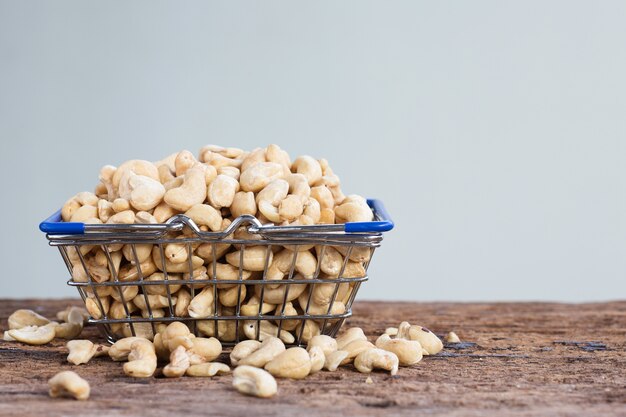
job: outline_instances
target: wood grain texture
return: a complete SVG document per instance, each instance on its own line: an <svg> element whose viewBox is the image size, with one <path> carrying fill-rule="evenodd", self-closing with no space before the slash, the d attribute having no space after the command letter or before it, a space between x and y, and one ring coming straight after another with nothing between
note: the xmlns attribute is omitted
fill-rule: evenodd
<svg viewBox="0 0 626 417"><path fill-rule="evenodd" d="M361 326L372 340L389 326L396 326L402 320L424 325L441 335L453 329L467 345L447 346L441 355L426 358L413 368L401 368L397 378L376 372L372 374L373 384L365 384L366 376L349 367L333 373L320 372L302 381L279 380L279 395L269 400L242 396L231 388L231 377L169 379L157 377L145 380L128 378L122 372L122 365L101 357L78 367L67 364L64 343L56 340L48 346L32 347L13 342L0 342L0 415L43 416L59 415L108 416L165 416L182 415L257 416L364 415L368 416L399 415L489 416L494 415L528 416L533 415L626 415L626 302L587 304L527 303L492 303L486 304L357 302L348 325ZM48 398L46 381L58 371L73 369L91 383L92 397L86 402ZM80 305L77 300L0 300L0 326L6 330L8 314L19 308L31 308L49 317L70 304ZM82 337L94 340L100 338L95 328L86 328Z"/></svg>

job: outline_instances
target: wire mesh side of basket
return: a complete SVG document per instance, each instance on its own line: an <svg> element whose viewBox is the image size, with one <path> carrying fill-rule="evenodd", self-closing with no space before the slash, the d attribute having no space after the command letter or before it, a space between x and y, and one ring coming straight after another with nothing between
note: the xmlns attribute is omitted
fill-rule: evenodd
<svg viewBox="0 0 626 417"><path fill-rule="evenodd" d="M98 325L109 341L113 342L119 338L138 335L151 337L172 321L184 321L197 336L216 337L227 347L245 339L260 339L267 334L278 335L289 345L303 344L314 334L336 335L342 324L352 313L351 307L361 284L368 279L367 272L372 256L381 239L377 235L351 236L333 234L304 236L293 233L276 234L269 237L247 232L246 238L236 239L232 233L225 238L211 239L194 232L193 227L191 232L139 238L130 234L83 237L79 239L61 239L50 243L58 247L71 276L67 284L76 287L91 316L90 322ZM259 256L253 271L248 271L246 252ZM287 268L275 270L271 262L279 256L286 260ZM171 248L180 250L173 257ZM230 254L228 263L225 259L226 253Z"/></svg>

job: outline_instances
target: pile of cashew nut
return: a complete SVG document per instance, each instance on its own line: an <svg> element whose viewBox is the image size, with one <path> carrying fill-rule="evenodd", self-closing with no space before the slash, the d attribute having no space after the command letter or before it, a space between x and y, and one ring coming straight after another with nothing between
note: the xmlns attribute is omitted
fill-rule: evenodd
<svg viewBox="0 0 626 417"><path fill-rule="evenodd" d="M215 337L224 342L235 342L243 334L254 339L258 333L279 337L287 344L294 343L298 334L306 341L320 332L321 321L285 320L281 323L264 321L257 330L257 321L224 321L215 326L215 321L201 320L216 315L234 315L238 308L241 316L321 314L341 315L353 297L354 283L283 284L290 276L295 279L363 278L372 252L369 247L314 245L285 246L245 245L203 242L185 243L171 242L177 238L190 237L191 231L186 228L166 244L124 244L64 246L73 281L89 285L81 286L87 311L95 319L131 319L135 317L149 318L156 323L116 323L109 326L115 337L144 336L150 339L167 325L157 321L164 316L196 319L197 335ZM63 221L93 224L121 224L164 223L174 215L183 214L192 219L202 231L223 231L240 215L253 215L264 224L287 225L308 225L371 221L373 214L365 199L357 195L344 195L338 178L325 159L301 156L292 161L288 154L275 144L249 151L210 145L201 149L197 158L191 152L184 150L157 162L130 160L117 167L107 165L101 169L95 192L79 192L63 205L61 212ZM272 282L261 285L225 284L210 285L201 283L184 285L137 285L138 281L162 281L167 280L233 280L264 279ZM242 226L229 237L235 239L259 239ZM116 280L125 283L121 286L98 285Z"/></svg>
<svg viewBox="0 0 626 417"><path fill-rule="evenodd" d="M359 327L346 328L336 339L328 335L317 334L309 338L305 347L287 347L280 338L264 333L260 340L249 339L238 342L226 356L220 341L214 337L205 338L194 335L185 323L176 321L162 327L151 339L139 336L124 337L110 346L94 343L89 340L70 340L66 343L68 363L77 366L88 364L92 358L107 356L115 362L123 362L122 369L127 376L137 378L151 378L158 372L167 378L187 377L210 377L232 373L232 384L239 392L259 397L271 397L277 393L278 386L275 378L303 379L310 375L323 370L330 372L336 371L340 366L352 366L361 373L370 373L375 370L387 371L392 375L396 375L399 367L411 366L420 362L424 355L435 355L443 349L443 342L432 332L424 327L403 322L396 328L391 326L372 343ZM49 343L54 336L54 331L62 326L30 310L18 310L9 317L9 329L5 334L5 340L39 345ZM49 380L50 396L66 396L85 400L89 395L89 383L73 372L65 370ZM57 313L57 319L70 323L80 323L81 329L86 312L76 306ZM451 343L457 343L459 339L455 332L450 332L445 339ZM219 360L231 362L229 366Z"/></svg>

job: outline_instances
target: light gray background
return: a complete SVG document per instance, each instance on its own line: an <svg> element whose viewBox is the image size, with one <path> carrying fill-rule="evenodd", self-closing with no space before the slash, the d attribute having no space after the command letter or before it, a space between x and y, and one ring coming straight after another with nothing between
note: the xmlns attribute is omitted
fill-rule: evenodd
<svg viewBox="0 0 626 417"><path fill-rule="evenodd" d="M308 154L329 159L347 191L383 199L398 225L388 234L371 267L371 280L363 287L359 298L429 300L594 300L624 298L626 291L626 2L620 1L314 1L257 2L63 1L0 1L0 6L0 118L2 205L0 297L56 297L77 295L64 283L68 277L57 251L49 247L36 225L77 191L94 188L100 166L133 158L157 159L182 148L194 151L208 143L250 148L276 142L294 155Z"/></svg>

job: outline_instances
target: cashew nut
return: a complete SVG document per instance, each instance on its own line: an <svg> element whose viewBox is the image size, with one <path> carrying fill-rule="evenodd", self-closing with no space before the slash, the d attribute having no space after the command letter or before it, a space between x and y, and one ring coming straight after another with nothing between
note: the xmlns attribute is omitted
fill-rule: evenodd
<svg viewBox="0 0 626 417"><path fill-rule="evenodd" d="M194 377L214 377L212 376L228 373L230 372L230 368L226 365L222 363L216 362L209 362L205 363L191 365L186 371L184 375Z"/></svg>
<svg viewBox="0 0 626 417"><path fill-rule="evenodd" d="M8 335L12 338L20 342L32 345L40 345L48 343L55 337L55 332L54 328L59 324L55 322L50 323L42 326L28 326L18 329L12 329L8 331Z"/></svg>
<svg viewBox="0 0 626 417"><path fill-rule="evenodd" d="M259 340L244 340L235 345L232 350L229 357L230 357L231 365L234 366L238 366L241 360L249 356L255 351L259 349L262 344Z"/></svg>
<svg viewBox="0 0 626 417"><path fill-rule="evenodd" d="M322 351L325 356L327 356L338 349L338 345L336 339L333 338L327 335L316 335L311 338L308 342L307 346L307 350L311 351L315 347L319 347Z"/></svg>
<svg viewBox="0 0 626 417"><path fill-rule="evenodd" d="M445 340L448 343L460 343L461 341L457 334L456 333L451 331L446 335Z"/></svg>
<svg viewBox="0 0 626 417"><path fill-rule="evenodd" d="M180 377L184 375L186 371L190 366L190 359L185 348L181 345L172 351L170 355L170 363L163 368L163 374L167 377Z"/></svg>
<svg viewBox="0 0 626 417"><path fill-rule="evenodd" d="M20 329L29 326L43 326L49 324L50 320L39 314L31 310L27 309L19 309L14 312L10 315L8 319L9 329Z"/></svg>
<svg viewBox="0 0 626 417"><path fill-rule="evenodd" d="M183 346L186 349L191 349L193 346L193 340L194 338L189 329L183 322L172 322L167 326L165 330L161 335L161 342L166 349L171 352L179 346Z"/></svg>
<svg viewBox="0 0 626 417"><path fill-rule="evenodd" d="M128 355L128 362L123 365L124 373L128 376L142 378L151 377L156 370L157 364L157 357L153 343L145 339L140 339L134 341L130 346L130 352Z"/></svg>
<svg viewBox="0 0 626 417"><path fill-rule="evenodd" d="M434 355L440 352L443 348L443 342L433 333L428 329L424 327L416 325L411 326L408 322L402 322L399 327L396 338L401 339L405 339L417 341L420 343L423 349L423 353L427 355Z"/></svg>
<svg viewBox="0 0 626 417"><path fill-rule="evenodd" d="M260 328L258 340L263 341L267 338L272 337L278 337L285 343L290 344L294 343L295 339L291 333L281 329L279 333L277 326L270 322L266 321L260 321ZM259 322L252 320L248 321L244 321L244 328L243 326L244 334L250 339L257 339L257 330Z"/></svg>
<svg viewBox="0 0 626 417"><path fill-rule="evenodd" d="M90 392L90 388L89 383L74 372L70 371L62 371L53 376L48 382L49 388L49 393L50 397L72 397L78 400L84 400L88 399Z"/></svg>
<svg viewBox="0 0 626 417"><path fill-rule="evenodd" d="M308 352L304 349L300 347L293 347L286 350L275 357L264 366L264 369L274 376L295 379L302 379L308 376L311 371L311 359Z"/></svg>
<svg viewBox="0 0 626 417"><path fill-rule="evenodd" d="M188 210L196 204L200 204L205 200L207 192L207 188L204 170L202 168L194 166L194 167L188 169L184 175L184 179L183 184L179 187L168 190L164 196L164 201L174 209L184 212Z"/></svg>
<svg viewBox="0 0 626 417"><path fill-rule="evenodd" d="M254 194L255 193L251 192L240 191L236 193L230 206L230 210L233 217L236 218L243 215L255 215L257 211L257 207Z"/></svg>
<svg viewBox="0 0 626 417"><path fill-rule="evenodd" d="M271 265L273 258L273 253L267 246L248 246L243 251L243 264L242 268L248 271L264 271L266 264ZM226 255L226 261L231 265L237 268L240 268L241 250L237 250Z"/></svg>
<svg viewBox="0 0 626 417"><path fill-rule="evenodd" d="M240 186L243 191L248 191L257 192L261 190L272 181L282 177L284 173L282 165L272 162L259 162L246 169L243 169L240 176Z"/></svg>
<svg viewBox="0 0 626 417"><path fill-rule="evenodd" d="M206 287L192 299L188 307L188 313L190 317L195 318L204 318L209 316L213 314L214 306L215 302L214 297L214 289L212 285Z"/></svg>
<svg viewBox="0 0 626 417"><path fill-rule="evenodd" d="M342 350L338 350L332 352L325 356L324 369L333 372L342 364L349 354L349 352Z"/></svg>
<svg viewBox="0 0 626 417"><path fill-rule="evenodd" d="M376 347L394 353L398 358L400 366L408 366L413 365L421 361L423 348L419 342L405 339L392 339L388 334L382 334L376 341Z"/></svg>
<svg viewBox="0 0 626 417"><path fill-rule="evenodd" d="M67 361L75 365L85 364L95 355L98 348L98 346L88 340L70 340L66 345L69 351L69 353L67 357Z"/></svg>
<svg viewBox="0 0 626 417"><path fill-rule="evenodd" d="M222 229L222 215L219 211L212 207L207 204L196 204L186 211L185 215L195 222L199 226L208 226L212 231L216 232Z"/></svg>
<svg viewBox="0 0 626 417"><path fill-rule="evenodd" d="M238 365L249 365L261 368L280 354L285 351L285 346L282 340L276 337L266 337L257 349L242 357L240 355L245 354L247 350L253 347L253 345L245 345L237 351L236 355L237 361L236 361Z"/></svg>
<svg viewBox="0 0 626 417"><path fill-rule="evenodd" d="M265 370L249 366L238 366L233 372L233 387L239 392L244 394L263 398L267 398L271 397L277 393L277 383L273 376Z"/></svg>
<svg viewBox="0 0 626 417"><path fill-rule="evenodd" d="M319 162L313 158L309 156L299 156L293 163L291 169L296 173L303 174L307 179L309 185L311 186L319 180L322 176L322 170Z"/></svg>
<svg viewBox="0 0 626 417"><path fill-rule="evenodd" d="M307 350L310 358L311 365L310 374L315 373L319 371L324 367L325 361L325 355L321 347L317 346L313 346L313 347Z"/></svg>
<svg viewBox="0 0 626 417"><path fill-rule="evenodd" d="M142 338L132 336L134 337L128 337L117 340L109 349L108 353L110 358L114 361L126 361L131 350L131 346L135 341L142 340Z"/></svg>
<svg viewBox="0 0 626 417"><path fill-rule="evenodd" d="M219 175L209 184L207 193L209 201L213 207L219 209L223 207L229 207L232 205L235 195L239 190L240 185L238 181L232 177L225 175Z"/></svg>
<svg viewBox="0 0 626 417"><path fill-rule="evenodd" d="M354 366L359 372L368 373L375 369L381 369L389 371L392 376L397 374L399 361L397 356L392 352L387 351L375 348L371 348L359 353L354 360Z"/></svg>

